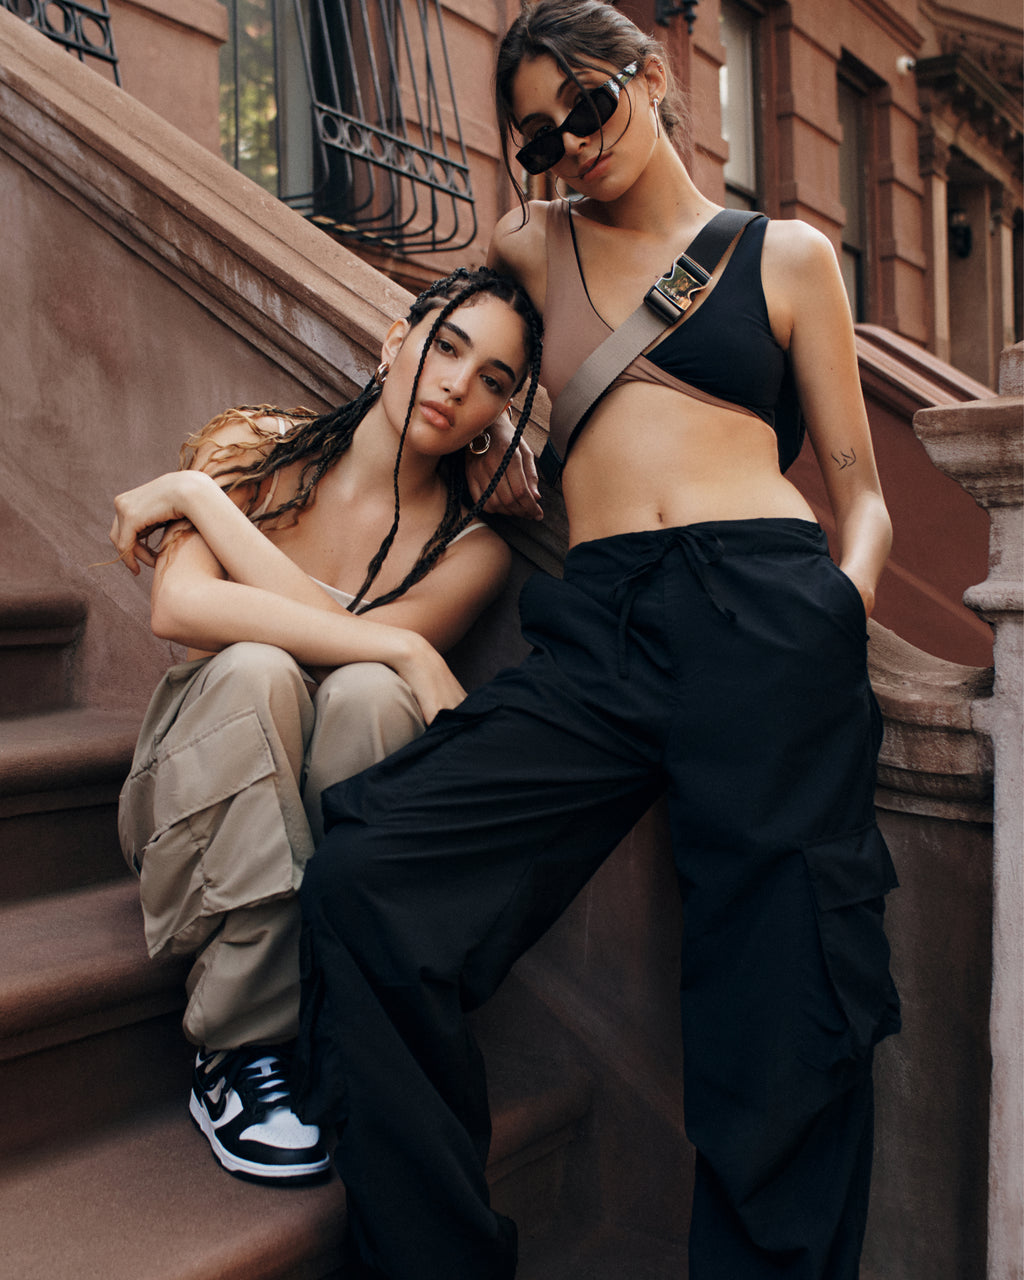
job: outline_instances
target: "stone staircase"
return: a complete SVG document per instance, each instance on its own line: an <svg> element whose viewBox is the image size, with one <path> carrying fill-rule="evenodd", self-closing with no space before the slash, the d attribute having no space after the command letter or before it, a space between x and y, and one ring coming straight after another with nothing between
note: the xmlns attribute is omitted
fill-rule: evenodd
<svg viewBox="0 0 1024 1280"><path fill-rule="evenodd" d="M222 1172L186 1115L191 1053L180 1032L183 963L150 961L145 953L136 884L121 859L116 838L116 798L131 757L138 716L76 705L76 652L89 621L88 599L74 588L39 586L59 575L37 569L0 586L0 1091L0 1275L13 1280L305 1280L339 1276L338 1245L344 1221L344 1191L337 1179L313 1188L282 1190L243 1183ZM546 1033L542 1055L508 1032L508 1020L523 1025L519 1013L503 1019L500 1002L481 1021L491 1057L495 1131L490 1174L497 1204L527 1224L539 1277L571 1275L572 1265L558 1259L580 1249L576 1209L566 1192L570 1145L586 1128L592 1093L588 1075L558 1058Z"/></svg>
<svg viewBox="0 0 1024 1280"><path fill-rule="evenodd" d="M265 1189L227 1176L186 1116L191 1054L181 1035L182 966L147 960L135 887L117 848L114 811L146 700L169 654L149 633L145 587L116 566L103 568L112 495L173 465L184 433L230 403L336 404L362 386L378 363L381 337L408 301L400 287L0 6L0 173L12 270L3 276L8 311L22 320L0 330L6 468L0 471L0 1131L0 1280L306 1280L339 1275L337 1247L344 1220L344 1192L337 1180L309 1189ZM633 836L477 1019L492 1086L494 1129L490 1175L496 1205L521 1224L523 1280L682 1280L690 1178L681 1112L677 1005L678 907L657 821ZM558 572L565 529L554 503L544 526L509 528L521 575L461 649L457 672L467 688L519 656L516 587L534 565Z"/></svg>

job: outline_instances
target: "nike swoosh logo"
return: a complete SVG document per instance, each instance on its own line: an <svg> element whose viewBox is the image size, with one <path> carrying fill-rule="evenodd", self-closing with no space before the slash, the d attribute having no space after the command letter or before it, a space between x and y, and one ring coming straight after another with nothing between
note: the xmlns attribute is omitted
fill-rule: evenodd
<svg viewBox="0 0 1024 1280"><path fill-rule="evenodd" d="M226 1096L222 1080L217 1082L215 1088L204 1093L204 1103L212 1120L217 1121L223 1116L226 1105Z"/></svg>

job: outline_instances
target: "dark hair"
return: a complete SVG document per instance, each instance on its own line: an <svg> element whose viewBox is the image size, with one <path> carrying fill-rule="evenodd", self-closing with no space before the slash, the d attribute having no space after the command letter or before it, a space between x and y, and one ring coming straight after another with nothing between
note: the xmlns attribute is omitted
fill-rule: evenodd
<svg viewBox="0 0 1024 1280"><path fill-rule="evenodd" d="M527 294L514 280L485 267L472 270L461 268L431 285L415 299L406 317L413 329L429 314L435 315L422 349L399 442L394 469L395 519L368 567L366 577L349 609L361 612L392 601L418 582L438 560L453 538L475 518L498 485L518 445L531 412L539 380L543 325ZM379 572L396 535L400 516L399 467L422 370L440 325L458 308L486 295L507 303L523 319L529 365L528 388L512 440L483 495L470 505L461 456L442 457L438 467L447 484L447 504L442 520L424 546L415 565L397 587L359 608ZM197 451L227 421L243 417L261 438L256 461L231 467L230 458L252 452L252 446L217 446L211 460L229 464L215 473L227 492L246 486L253 492L242 508L254 523L278 525L283 516L294 520L314 501L317 483L350 447L355 431L381 394L381 383L375 375L354 400L319 416L302 409L285 411L269 406L250 406L221 413L182 446L180 464L184 469L194 464ZM295 495L268 510L256 510L261 484L285 466L304 460ZM279 434L259 425L260 417L283 419L294 424Z"/></svg>
<svg viewBox="0 0 1024 1280"><path fill-rule="evenodd" d="M526 195L514 173L509 152L509 132L516 122L512 104L512 83L521 62L549 55L563 72L576 82L584 96L587 89L578 81L577 72L583 68L602 70L609 66L621 70L634 61L642 69L653 56L663 63L669 88L658 108L661 124L674 143L676 131L688 122L688 111L674 83L665 49L656 39L643 33L626 15L601 0L524 0L521 12L507 32L499 48L495 74L495 105L501 141L502 159L524 211Z"/></svg>

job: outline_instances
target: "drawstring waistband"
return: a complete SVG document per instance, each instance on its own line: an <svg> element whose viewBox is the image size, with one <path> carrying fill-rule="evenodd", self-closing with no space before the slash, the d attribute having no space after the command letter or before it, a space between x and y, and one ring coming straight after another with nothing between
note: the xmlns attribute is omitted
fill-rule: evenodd
<svg viewBox="0 0 1024 1280"><path fill-rule="evenodd" d="M616 582L612 594L613 599L622 592L623 601L618 620L617 644L619 676L626 679L628 673L628 658L626 635L632 607L645 577L658 566L671 550L678 547L682 551L693 576L717 612L729 621L735 620L735 613L718 599L708 578L707 568L718 563L726 553L719 536L697 526L684 526L670 530L657 549L639 562Z"/></svg>

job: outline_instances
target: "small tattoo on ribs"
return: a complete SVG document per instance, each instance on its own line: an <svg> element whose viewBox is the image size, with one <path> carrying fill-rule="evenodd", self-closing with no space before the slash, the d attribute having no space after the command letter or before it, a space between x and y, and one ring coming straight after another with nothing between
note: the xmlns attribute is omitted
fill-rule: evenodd
<svg viewBox="0 0 1024 1280"><path fill-rule="evenodd" d="M840 470L844 469L855 464L856 460L856 455L852 446L849 452L841 451L839 455L833 452L831 456Z"/></svg>

